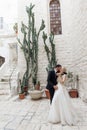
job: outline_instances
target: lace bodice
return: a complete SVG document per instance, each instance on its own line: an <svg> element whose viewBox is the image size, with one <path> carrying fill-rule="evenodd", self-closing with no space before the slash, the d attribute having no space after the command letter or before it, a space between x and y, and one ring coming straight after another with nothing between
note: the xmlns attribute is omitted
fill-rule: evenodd
<svg viewBox="0 0 87 130"><path fill-rule="evenodd" d="M64 85L66 84L66 74L62 75L59 75L57 79L58 83L60 83ZM63 81L65 82L62 82Z"/></svg>

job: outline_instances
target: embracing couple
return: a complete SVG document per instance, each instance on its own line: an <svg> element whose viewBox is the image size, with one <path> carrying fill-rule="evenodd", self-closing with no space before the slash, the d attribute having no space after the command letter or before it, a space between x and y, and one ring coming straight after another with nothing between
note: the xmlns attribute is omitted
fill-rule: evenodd
<svg viewBox="0 0 87 130"><path fill-rule="evenodd" d="M66 79L67 75L66 68L64 68L59 64L57 65L56 65L52 71L49 71L48 75L47 84L46 88L49 90L50 94L50 103L51 103L48 119L50 123L61 123L63 125L67 125L65 124L71 125L75 125L79 120L76 112L75 109L72 104L68 93L66 89L65 84L67 77Z"/></svg>

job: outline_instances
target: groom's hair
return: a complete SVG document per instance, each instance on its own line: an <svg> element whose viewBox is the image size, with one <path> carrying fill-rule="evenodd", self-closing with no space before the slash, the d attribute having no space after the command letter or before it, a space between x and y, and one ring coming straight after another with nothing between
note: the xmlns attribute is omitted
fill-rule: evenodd
<svg viewBox="0 0 87 130"><path fill-rule="evenodd" d="M53 68L62 67L62 65L58 64Z"/></svg>

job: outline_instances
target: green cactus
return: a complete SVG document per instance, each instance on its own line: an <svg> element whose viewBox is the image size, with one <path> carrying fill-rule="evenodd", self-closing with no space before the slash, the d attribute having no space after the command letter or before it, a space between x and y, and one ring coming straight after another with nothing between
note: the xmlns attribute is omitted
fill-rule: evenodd
<svg viewBox="0 0 87 130"><path fill-rule="evenodd" d="M26 7L26 11L28 16L28 24L27 26L22 22L21 32L23 33L23 41L21 42L19 38L18 41L20 44L24 54L26 62L26 72L24 74L22 82L22 87L25 83L26 84L28 85L30 76L32 78L32 82L34 86L35 86L35 85L37 82L38 66L38 45L40 32L45 28L44 20L43 19L40 27L38 31L36 31L35 23L35 19L33 11L32 11L35 5L30 4L30 6L28 7Z"/></svg>
<svg viewBox="0 0 87 130"><path fill-rule="evenodd" d="M48 61L48 67L45 69L48 71L52 69L57 63L56 54L54 40L54 35L51 33L49 37L50 48L46 43L47 37L47 35L44 31L43 33L43 37L42 35L44 43L44 49L45 49Z"/></svg>

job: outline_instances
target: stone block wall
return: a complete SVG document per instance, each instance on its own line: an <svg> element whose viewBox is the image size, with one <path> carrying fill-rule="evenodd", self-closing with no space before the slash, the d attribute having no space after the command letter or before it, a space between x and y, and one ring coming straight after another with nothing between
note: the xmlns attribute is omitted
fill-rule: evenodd
<svg viewBox="0 0 87 130"><path fill-rule="evenodd" d="M55 41L56 47L56 51L58 62L58 63L62 64L62 65L67 67L70 68L72 60L72 48L69 41L71 40L69 40L70 38L70 33L69 35L70 30L68 26L69 26L68 21L67 23L67 17L69 18L69 13L67 14L68 11L67 8L68 5L67 4L65 8L63 8L64 4L62 1L63 4L61 4L61 16L62 22L61 20L62 24L62 35L56 35L55 38L54 43ZM23 23L27 23L26 6L30 5L30 3L35 4L34 12L35 12L36 21L37 29L39 28L40 24L42 19L44 19L46 26L45 31L48 35L48 37L50 32L49 21L50 21L49 16L49 1L45 0L44 1L43 3L41 0L35 1L37 0L31 0L23 1L19 0L19 4L17 5L19 5L18 10L19 8L19 27L20 29L21 25L20 22L23 21L25 22ZM47 75L46 68L48 63L45 51L44 50L44 46L42 38L42 36L40 36L39 43L39 70L38 75L39 79L43 85L44 83L46 84ZM25 68L24 59L24 57L20 49L19 50L19 68L21 71L21 73L24 69L21 68ZM23 38L22 37L19 29L19 36L19 37ZM66 16L66 17L63 17L63 15ZM71 19L68 19L69 20ZM66 22L63 22L64 21Z"/></svg>
<svg viewBox="0 0 87 130"><path fill-rule="evenodd" d="M86 72L87 68L87 17L86 19L87 15L87 1L85 0L84 1L80 0L75 0L77 1L73 1L72 4L72 11L73 9L72 18L73 18L72 21L71 39L71 43L73 48L73 60L72 65L73 71L79 75L79 88L80 96L83 97L87 94L87 70ZM86 95L85 98L87 98Z"/></svg>
<svg viewBox="0 0 87 130"><path fill-rule="evenodd" d="M86 90L87 74L86 70L87 68L87 48L86 44L87 38L87 18L86 20L87 14L87 1L85 0L70 0L64 1L66 0L60 0L61 9L62 29L62 35L56 35L55 38L56 51L58 62L59 63L66 67L69 71L73 71L75 73L79 75L80 81L79 79L80 85L79 87L80 93L81 96L85 88ZM19 0L18 3L18 7L19 17L18 15L19 21L19 36L22 40L22 36L20 30L21 25L21 21L24 21L24 23L27 23L27 15L25 10L26 5L30 5L30 3L35 4L34 12L35 12L36 21L37 29L38 29L41 22L41 19L44 19L45 21L46 26L45 30L49 36L50 31L49 20L50 22L49 9L49 4L50 0L43 0L45 1L39 0L26 0L28 1L23 0ZM46 68L46 67L48 63L45 51L44 50L42 36L40 36L39 43L39 67L38 78L41 82L42 84L46 84L47 75ZM25 64L24 57L20 49L19 48L19 53L18 57L19 57L18 65L21 72L22 74L25 69Z"/></svg>

